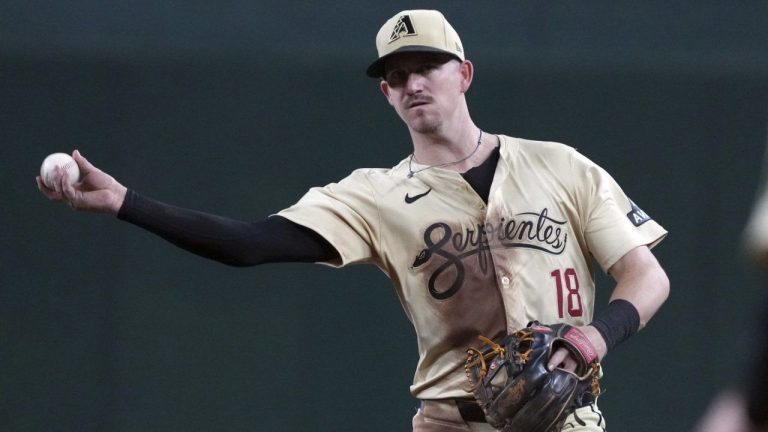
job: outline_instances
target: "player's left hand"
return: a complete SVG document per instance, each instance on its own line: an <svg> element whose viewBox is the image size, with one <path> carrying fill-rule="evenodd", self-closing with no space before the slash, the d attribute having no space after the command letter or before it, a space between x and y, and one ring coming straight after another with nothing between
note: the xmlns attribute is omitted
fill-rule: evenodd
<svg viewBox="0 0 768 432"><path fill-rule="evenodd" d="M468 348L465 366L470 391L482 409L489 424L498 430L541 431L559 430L567 414L577 406L594 399L600 394L598 352L589 339L580 329L566 324L543 325L533 320L527 327L506 335L497 342L481 336L483 343L479 348ZM566 360L567 355L558 354L560 364L568 363L564 368L550 368L550 354L562 348L574 353L574 364ZM565 367L571 367L574 371L566 371Z"/></svg>
<svg viewBox="0 0 768 432"><path fill-rule="evenodd" d="M578 364L576 360L572 356L567 349L561 347L554 351L549 360L546 368L551 371L556 368L560 368L571 372L575 371ZM597 329L591 326L583 326L578 328L589 340L597 352L599 361L604 357L607 352L607 347L604 340L597 330Z"/></svg>

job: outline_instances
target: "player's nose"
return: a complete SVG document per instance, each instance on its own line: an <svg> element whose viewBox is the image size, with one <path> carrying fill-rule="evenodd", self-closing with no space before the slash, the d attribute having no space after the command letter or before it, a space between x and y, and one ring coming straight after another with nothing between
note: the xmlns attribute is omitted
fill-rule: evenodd
<svg viewBox="0 0 768 432"><path fill-rule="evenodd" d="M423 90L423 86L424 76L418 73L410 72L405 80L404 89L407 94L413 94L419 92Z"/></svg>

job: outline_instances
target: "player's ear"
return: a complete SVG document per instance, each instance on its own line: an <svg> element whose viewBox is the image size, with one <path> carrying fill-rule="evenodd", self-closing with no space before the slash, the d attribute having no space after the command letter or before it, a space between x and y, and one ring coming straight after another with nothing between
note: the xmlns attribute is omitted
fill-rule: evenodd
<svg viewBox="0 0 768 432"><path fill-rule="evenodd" d="M392 103L390 93L390 89L387 82L385 80L381 80L380 85L380 89L384 95L387 99L390 105L392 105Z"/></svg>
<svg viewBox="0 0 768 432"><path fill-rule="evenodd" d="M466 93L471 85L474 74L474 67L471 61L467 60L461 62L459 66L459 72L461 76L461 81L460 85L461 93Z"/></svg>

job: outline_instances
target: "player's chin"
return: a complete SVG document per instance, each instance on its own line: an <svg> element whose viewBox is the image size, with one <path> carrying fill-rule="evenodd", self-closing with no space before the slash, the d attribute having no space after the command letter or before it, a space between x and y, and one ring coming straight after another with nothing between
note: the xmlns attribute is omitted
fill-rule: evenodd
<svg viewBox="0 0 768 432"><path fill-rule="evenodd" d="M410 129L418 133L429 134L436 132L440 129L441 123L437 117L421 112L407 117L406 122Z"/></svg>

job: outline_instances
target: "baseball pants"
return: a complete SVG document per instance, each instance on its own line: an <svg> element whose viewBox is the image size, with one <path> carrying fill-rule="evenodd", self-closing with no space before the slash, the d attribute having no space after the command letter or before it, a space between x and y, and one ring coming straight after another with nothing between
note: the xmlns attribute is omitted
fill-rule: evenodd
<svg viewBox="0 0 768 432"><path fill-rule="evenodd" d="M428 400L422 402L420 407L413 419L413 432L493 432L497 430L487 423L473 422L468 422L463 419L454 400ZM592 404L578 409L568 416L561 430L563 432L606 432L605 420L596 404Z"/></svg>

